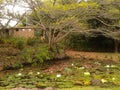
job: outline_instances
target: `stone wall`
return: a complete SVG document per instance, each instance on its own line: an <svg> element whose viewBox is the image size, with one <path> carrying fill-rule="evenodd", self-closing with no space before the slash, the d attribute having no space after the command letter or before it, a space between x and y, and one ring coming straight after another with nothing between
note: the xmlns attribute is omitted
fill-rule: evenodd
<svg viewBox="0 0 120 90"><path fill-rule="evenodd" d="M34 37L34 32L36 31L32 28L15 28L11 30L10 30L9 34L15 37L20 37L29 38Z"/></svg>

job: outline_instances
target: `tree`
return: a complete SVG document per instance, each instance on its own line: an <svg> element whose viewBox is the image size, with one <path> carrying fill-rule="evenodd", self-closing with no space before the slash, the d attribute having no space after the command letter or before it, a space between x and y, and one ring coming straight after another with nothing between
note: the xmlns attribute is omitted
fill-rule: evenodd
<svg viewBox="0 0 120 90"><path fill-rule="evenodd" d="M69 4L73 4L78 3L78 0L59 0L59 3L63 5Z"/></svg>
<svg viewBox="0 0 120 90"><path fill-rule="evenodd" d="M53 3L49 2L37 2L37 0L36 1L37 3L33 2L36 4L42 3L39 5L35 5L35 7L32 0L30 2L30 0L27 2L32 10L32 14L31 12L30 17L29 19L32 25L36 25L35 26L40 28L46 33L42 36L44 36L47 42L50 47L54 47L54 45L56 45L62 40L71 32L74 30L78 30L80 28L79 26L79 22L78 22L79 20L75 17L73 16L75 15L71 15L70 9L75 8L73 7L69 7L68 5L64 5L60 4L56 5L53 6Z"/></svg>
<svg viewBox="0 0 120 90"><path fill-rule="evenodd" d="M20 1L18 0L2 0L0 3L0 9L1 7L0 14L0 35L1 37L5 37L6 35L5 36L6 32L5 29L16 26L23 18L23 17L25 14L26 13L21 13L15 12L16 4L17 6ZM10 24L13 22L16 22L16 24L11 26Z"/></svg>
<svg viewBox="0 0 120 90"><path fill-rule="evenodd" d="M88 0L87 2L83 1L77 2L79 1L73 0L47 0L43 2L40 0L25 0L28 5L30 6L31 10L32 13L29 16L30 24L36 27L38 27L42 29L45 32L44 37L46 37L46 42L47 40L50 47L60 42L66 36L70 33L75 31L76 32L84 32L89 33L90 30L83 30L86 29L98 29L105 33L105 37L110 37L115 40L115 42L118 41L119 37L116 39L116 36L120 36L118 35L111 35L114 33L118 33L120 28L120 17L119 12L120 14L120 8L118 3L120 2L119 0L107 0L109 1L103 0ZM117 47L117 44L115 44L115 47ZM103 28L104 28L104 30L100 30ZM82 27L82 31L81 29Z"/></svg>
<svg viewBox="0 0 120 90"><path fill-rule="evenodd" d="M97 13L94 17L89 19L90 21L91 19L90 24L92 24L92 28L100 28L100 29L104 28L104 32L108 34L106 35L114 40L115 52L118 52L118 50L120 39L120 1L118 0L93 0L99 4L99 7Z"/></svg>

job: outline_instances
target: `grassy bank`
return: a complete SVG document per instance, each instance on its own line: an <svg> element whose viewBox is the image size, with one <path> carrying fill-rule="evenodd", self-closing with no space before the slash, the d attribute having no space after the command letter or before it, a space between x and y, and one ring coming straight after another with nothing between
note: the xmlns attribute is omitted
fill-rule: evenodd
<svg viewBox="0 0 120 90"><path fill-rule="evenodd" d="M69 88L59 89L62 90L120 90L120 87L107 88L103 88L94 86L90 86L86 87L77 87Z"/></svg>

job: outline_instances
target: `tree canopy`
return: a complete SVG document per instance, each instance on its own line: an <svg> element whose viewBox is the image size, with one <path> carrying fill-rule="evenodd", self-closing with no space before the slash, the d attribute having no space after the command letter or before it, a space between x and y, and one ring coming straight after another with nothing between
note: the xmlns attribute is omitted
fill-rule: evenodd
<svg viewBox="0 0 120 90"><path fill-rule="evenodd" d="M29 8L30 12L25 14L27 15L26 18L25 16L23 22L25 26L26 21L28 25L39 28L45 32L43 36L47 38L44 38L48 40L46 40L50 45L53 44L58 43L63 39L69 34L72 32L85 32L89 34L87 35L93 36L97 36L93 33L93 35L91 35L93 29L93 32L101 32L101 34L105 36L113 39L118 42L120 41L119 33L120 31L120 0L23 0L23 2L27 4L27 8ZM1 0L0 5L1 8L0 15L2 19L5 18L9 19L7 23L4 25L8 26L8 24L11 20L16 19L18 20L21 19L19 14L14 14L14 12L10 13L12 12L7 11L3 13L6 4L12 4L14 9L15 2L21 2L18 0L14 0L16 1L10 0L3 0L3 3L2 0ZM3 26L1 22L1 27ZM26 20L27 18L27 22Z"/></svg>

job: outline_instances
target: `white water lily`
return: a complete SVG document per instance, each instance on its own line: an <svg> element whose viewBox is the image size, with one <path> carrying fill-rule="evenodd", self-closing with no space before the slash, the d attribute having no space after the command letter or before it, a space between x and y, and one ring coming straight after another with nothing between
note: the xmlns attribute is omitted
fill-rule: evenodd
<svg viewBox="0 0 120 90"><path fill-rule="evenodd" d="M37 75L41 74L39 73L41 72L37 72Z"/></svg>
<svg viewBox="0 0 120 90"><path fill-rule="evenodd" d="M57 74L56 76L57 78L61 77L61 74Z"/></svg>
<svg viewBox="0 0 120 90"><path fill-rule="evenodd" d="M73 62L71 65L72 66L74 66Z"/></svg>
<svg viewBox="0 0 120 90"><path fill-rule="evenodd" d="M18 76L21 76L22 74L23 73L18 73Z"/></svg>
<svg viewBox="0 0 120 90"><path fill-rule="evenodd" d="M105 79L101 79L101 82L104 83L109 82Z"/></svg>
<svg viewBox="0 0 120 90"><path fill-rule="evenodd" d="M111 66L109 65L104 66L108 68Z"/></svg>
<svg viewBox="0 0 120 90"><path fill-rule="evenodd" d="M114 81L115 79L113 76L112 80Z"/></svg>
<svg viewBox="0 0 120 90"><path fill-rule="evenodd" d="M90 72L84 72L84 75L89 76L90 74Z"/></svg>

